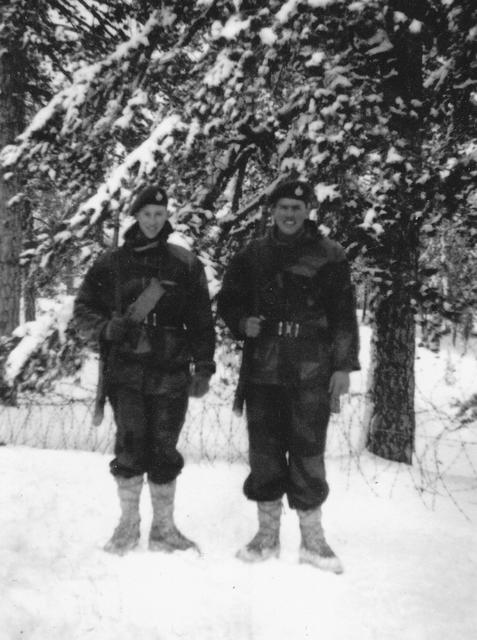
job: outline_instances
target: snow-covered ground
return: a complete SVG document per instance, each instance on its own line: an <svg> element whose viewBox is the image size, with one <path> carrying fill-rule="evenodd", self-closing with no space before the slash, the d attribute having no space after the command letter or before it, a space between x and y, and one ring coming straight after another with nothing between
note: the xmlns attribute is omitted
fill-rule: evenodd
<svg viewBox="0 0 477 640"><path fill-rule="evenodd" d="M106 470L109 457L99 453L45 450L9 446L0 448L0 526L2 541L0 552L0 640L292 640L472 640L477 628L477 498L469 480L453 478L451 487L459 496L465 516L449 498L439 498L431 508L417 491L409 468L364 455L358 462L333 459L328 464L332 492L324 510L328 537L345 564L345 573L339 577L296 563L299 538L295 513L286 508L283 521L281 558L251 567L234 558L235 551L255 530L255 508L240 493L247 470L244 464L188 463L178 482L177 519L180 526L201 545L203 555L150 553L145 546L150 518L147 486L143 494L143 533L141 547L122 558L109 555L100 548L110 534L118 514L113 481Z"/></svg>
<svg viewBox="0 0 477 640"><path fill-rule="evenodd" d="M235 551L255 532L255 507L242 496L241 487L247 472L244 422L233 417L216 377L215 388L204 401L193 401L180 444L188 462L178 484L177 519L185 533L198 540L203 556L152 554L145 547L151 511L146 490L143 496L143 540L139 549L120 559L101 551L119 516L114 483L107 470L113 431L109 411L101 429L92 428L89 402L64 403L64 397L91 396L95 367L85 373L85 389L63 383L55 399L16 408L0 407L0 457L0 640L332 640L471 640L477 629L477 431L476 421L461 426L456 419L457 403L476 393L477 365L475 341L466 348L445 343L439 355L418 348L416 367L416 453L413 467L384 461L362 452L364 397L368 364L369 329L361 327L363 371L353 374L351 395L342 402L342 413L331 420L326 457L332 493L324 508L327 535L346 566L343 576L330 575L296 563L299 538L296 514L288 509L284 513L281 558L258 566L247 566L234 558ZM61 450L71 448L96 450L96 452Z"/></svg>

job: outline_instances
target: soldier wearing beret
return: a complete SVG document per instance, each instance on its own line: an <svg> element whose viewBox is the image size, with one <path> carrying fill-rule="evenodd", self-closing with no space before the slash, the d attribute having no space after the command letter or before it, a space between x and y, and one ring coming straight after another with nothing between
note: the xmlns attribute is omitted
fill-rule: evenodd
<svg viewBox="0 0 477 640"><path fill-rule="evenodd" d="M264 237L253 240L232 259L226 271L218 301L218 310L235 337L245 342L240 384L243 388L249 438L250 473L244 484L244 495L258 504L258 533L237 555L244 561L258 561L278 556L282 497L286 495L290 507L298 512L301 534L300 561L337 573L342 571L341 562L325 539L321 521L321 507L328 495L324 458L327 428L331 409L339 403L339 396L349 390L349 372L358 369L358 334L353 286L350 281L350 272L343 248L337 243L322 236L309 214L314 192L305 181L287 181L278 184L269 197L273 225Z"/></svg>
<svg viewBox="0 0 477 640"><path fill-rule="evenodd" d="M124 245L99 258L88 271L75 301L74 322L84 339L99 346L104 363L104 388L112 407L117 428L114 458L109 467L117 483L121 512L120 521L105 549L121 555L138 545L140 533L139 503L145 475L148 481L153 509L153 518L149 539L149 549L167 551L184 550L197 546L176 528L173 517L176 480L185 462L176 447L185 417L189 396L201 397L208 391L210 378L215 370L214 358L215 335L207 282L202 264L193 253L167 241L173 229L168 221L167 194L161 186L151 185L140 192L129 211L137 220L126 232Z"/></svg>

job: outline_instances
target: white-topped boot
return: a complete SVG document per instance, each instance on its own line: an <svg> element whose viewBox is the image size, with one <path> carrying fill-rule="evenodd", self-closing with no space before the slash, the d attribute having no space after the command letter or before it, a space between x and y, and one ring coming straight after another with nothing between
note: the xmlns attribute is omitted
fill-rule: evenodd
<svg viewBox="0 0 477 640"><path fill-rule="evenodd" d="M196 543L184 536L176 526L173 519L176 481L165 484L158 484L149 482L149 486L153 511L153 517L149 539L149 549L152 551L161 551L165 552L184 551L191 549L201 553Z"/></svg>
<svg viewBox="0 0 477 640"><path fill-rule="evenodd" d="M279 538L281 513L282 509L282 501L280 500L261 502L257 502L258 512L259 529L251 541L237 552L236 557L247 562L260 562L272 558L278 557L280 552L280 542Z"/></svg>
<svg viewBox="0 0 477 640"><path fill-rule="evenodd" d="M120 520L111 538L104 547L104 551L119 555L123 555L137 546L140 538L140 520L139 509L140 497L143 484L143 476L135 476L130 478L117 477L115 478L117 485L121 511Z"/></svg>
<svg viewBox="0 0 477 640"><path fill-rule="evenodd" d="M343 567L340 560L328 544L325 538L321 520L321 508L318 507L310 510L297 510L300 525L301 535L301 544L299 552L299 562L310 564L320 569L338 574L343 573Z"/></svg>

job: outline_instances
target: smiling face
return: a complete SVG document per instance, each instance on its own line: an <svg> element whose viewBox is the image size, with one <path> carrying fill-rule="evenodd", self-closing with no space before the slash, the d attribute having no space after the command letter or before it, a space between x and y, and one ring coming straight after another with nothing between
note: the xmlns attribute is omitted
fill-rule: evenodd
<svg viewBox="0 0 477 640"><path fill-rule="evenodd" d="M169 216L166 206L154 204L147 204L140 209L136 214L136 219L143 234L149 239L155 238L163 228Z"/></svg>
<svg viewBox="0 0 477 640"><path fill-rule="evenodd" d="M309 213L309 208L304 201L292 198L279 198L272 208L271 213L274 221L279 231L285 235L290 236L297 234L302 230L305 221L308 217Z"/></svg>

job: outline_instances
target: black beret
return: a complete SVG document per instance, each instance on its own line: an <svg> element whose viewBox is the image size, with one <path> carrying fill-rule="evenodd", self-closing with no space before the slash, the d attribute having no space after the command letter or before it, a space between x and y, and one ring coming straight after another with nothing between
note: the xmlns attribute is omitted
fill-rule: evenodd
<svg viewBox="0 0 477 640"><path fill-rule="evenodd" d="M288 198L300 200L306 204L310 204L314 197L313 191L309 184L303 181L293 180L285 181L278 183L270 194L268 200L270 205L274 205L280 198Z"/></svg>
<svg viewBox="0 0 477 640"><path fill-rule="evenodd" d="M149 204L167 206L168 200L167 195L164 189L158 185L150 185L141 190L131 205L130 215L135 216L141 208Z"/></svg>

